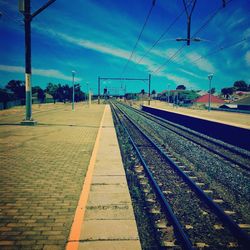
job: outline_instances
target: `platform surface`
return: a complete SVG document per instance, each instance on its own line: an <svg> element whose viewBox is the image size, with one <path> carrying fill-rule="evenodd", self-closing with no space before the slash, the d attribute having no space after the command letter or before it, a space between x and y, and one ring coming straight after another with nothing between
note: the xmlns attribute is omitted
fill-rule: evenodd
<svg viewBox="0 0 250 250"><path fill-rule="evenodd" d="M93 249L108 250L116 249L133 250L141 249L131 201L118 143L112 118L110 107L106 106L103 122L100 131L100 138L92 175L90 190L86 204L80 204L87 207L86 208L80 231L78 249L83 250L87 249L89 250Z"/></svg>
<svg viewBox="0 0 250 250"><path fill-rule="evenodd" d="M175 113L186 115L197 118L200 118L206 120L213 121L221 123L238 127L250 129L250 114L238 113L222 111L218 111L212 110L209 113L208 110L194 109L182 107L177 107L162 101L158 101L152 100L150 106L150 107L169 111ZM149 104L146 102L142 104L146 106Z"/></svg>
<svg viewBox="0 0 250 250"><path fill-rule="evenodd" d="M65 248L75 213L85 176L102 118L105 105L92 104L89 108L88 104L78 103L74 106L76 111L72 111L71 104L58 103L58 104L33 105L34 119L38 121L38 126L21 126L20 123L24 116L25 107L18 107L7 110L0 111L0 249L33 249L60 250Z"/></svg>

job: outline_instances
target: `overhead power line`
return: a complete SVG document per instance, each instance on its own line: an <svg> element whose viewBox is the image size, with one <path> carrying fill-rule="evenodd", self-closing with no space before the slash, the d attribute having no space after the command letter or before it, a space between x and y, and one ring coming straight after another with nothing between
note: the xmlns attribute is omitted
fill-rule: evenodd
<svg viewBox="0 0 250 250"><path fill-rule="evenodd" d="M191 20L192 14L194 10L196 3L197 0L193 0L192 3L191 5L190 3L191 9L191 10L188 9L188 5L186 1L187 0L183 0L183 2L187 18L187 36L186 40L187 42L187 46L191 45L190 44L191 38L190 39L191 35Z"/></svg>
<svg viewBox="0 0 250 250"><path fill-rule="evenodd" d="M142 61L146 56L164 37L172 27L185 12L185 7L181 12L170 24L159 37L153 44L143 55L137 62L137 64L141 63ZM192 0L190 0L188 4L187 3L188 7L192 2Z"/></svg>
<svg viewBox="0 0 250 250"><path fill-rule="evenodd" d="M171 56L162 64L154 71L151 73L158 73L163 67L177 56L182 50L185 46L185 44L184 44Z"/></svg>
<svg viewBox="0 0 250 250"><path fill-rule="evenodd" d="M160 36L153 44L143 55L137 62L138 65L145 57L159 42L168 32L171 28L178 20L184 13L185 11L183 10L173 21L165 30Z"/></svg>
<svg viewBox="0 0 250 250"><path fill-rule="evenodd" d="M203 24L193 35L191 38L192 39L206 27L211 21L224 7L222 6L216 10ZM182 51L185 46L184 44L183 46L182 46L171 56L165 61L157 68L151 73L158 73L165 65L171 61ZM232 2L234 0L228 0L227 3L228 4Z"/></svg>
<svg viewBox="0 0 250 250"><path fill-rule="evenodd" d="M156 0L153 0L149 11L143 25L139 35L135 44L131 52L130 56L127 61L124 67L123 68L121 76L122 75L123 75L126 70L128 65L132 58L136 48L138 44L144 30L151 14L156 2Z"/></svg>
<svg viewBox="0 0 250 250"><path fill-rule="evenodd" d="M12 15L8 14L8 12L1 7L0 12L0 17L3 18L1 17L6 17L10 20L16 23L20 26L24 24L23 21L11 16Z"/></svg>
<svg viewBox="0 0 250 250"><path fill-rule="evenodd" d="M199 57L189 63L194 63L200 60L209 56L217 53L223 50L228 49L237 45L247 40L247 38L244 38L228 45L224 46L216 46L216 48L208 53L204 55Z"/></svg>

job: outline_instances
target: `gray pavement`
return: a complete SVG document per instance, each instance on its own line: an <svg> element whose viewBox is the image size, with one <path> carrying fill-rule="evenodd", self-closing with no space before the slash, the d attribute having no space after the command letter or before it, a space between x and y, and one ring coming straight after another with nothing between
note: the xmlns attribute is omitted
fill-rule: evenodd
<svg viewBox="0 0 250 250"><path fill-rule="evenodd" d="M34 107L34 117L40 125L34 127L18 126L23 116L23 108L18 108L0 112L0 236L0 249L64 249L69 235L71 226L89 162L104 109L104 105L93 105L89 107L81 103L76 105L76 111L72 113L70 104L43 105Z"/></svg>
<svg viewBox="0 0 250 250"><path fill-rule="evenodd" d="M93 179L90 187L90 191L86 207L86 211L82 222L81 231L79 239L79 250L87 250L92 249L101 250L105 249L130 250L130 249L137 250L141 249L133 210L132 203L127 184L125 173L123 166L119 147L113 122L110 107L107 106L104 116L103 124L100 131L99 147L97 153L93 173Z"/></svg>

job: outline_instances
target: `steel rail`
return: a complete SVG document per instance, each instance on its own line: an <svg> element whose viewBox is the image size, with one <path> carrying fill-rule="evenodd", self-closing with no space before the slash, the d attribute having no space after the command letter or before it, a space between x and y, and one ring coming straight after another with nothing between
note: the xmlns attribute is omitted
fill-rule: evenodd
<svg viewBox="0 0 250 250"><path fill-rule="evenodd" d="M139 158L144 168L145 169L150 181L151 182L156 193L161 203L165 209L170 220L175 230L176 235L184 249L188 249L189 250L194 249L190 240L184 231L180 223L175 215L172 210L170 205L167 201L159 186L153 176L148 166L144 160L139 150L131 136L129 132L117 114L117 112L112 103L111 107L113 112L114 115L115 113L116 118L122 126L126 133L129 139ZM122 112L117 106L116 106L120 111L121 112Z"/></svg>
<svg viewBox="0 0 250 250"><path fill-rule="evenodd" d="M213 200L209 197L208 197L200 187L196 185L194 181L187 176L174 162L165 152L163 152L161 148L134 123L128 116L124 111L120 109L120 110L123 114L140 132L149 142L151 142L161 155L167 160L169 164L178 174L189 186L198 196L200 199L204 201L207 205L219 218L228 228L234 236L234 237L238 239L243 245L248 246L250 245L250 236L237 225L215 202L214 204Z"/></svg>
<svg viewBox="0 0 250 250"><path fill-rule="evenodd" d="M247 155L236 150L230 148L217 142L203 136L195 133L195 132L187 130L186 129L181 127L177 124L172 124L172 122L167 121L167 120L152 114L150 114L144 111L140 111L134 108L128 106L124 104L121 105L123 105L127 108L132 110L152 121L169 130L188 140L189 140L213 153L216 154L230 162L237 165L247 171L250 171L250 167L247 166L229 157L224 154L219 152L214 149L210 148L210 147L205 145L200 142L197 142L196 140L189 137L180 133L164 124L163 124L156 120L159 120L164 123L168 124L171 126L175 126L179 129L183 131L199 138L210 143L236 154L241 155L239 156L250 158Z"/></svg>

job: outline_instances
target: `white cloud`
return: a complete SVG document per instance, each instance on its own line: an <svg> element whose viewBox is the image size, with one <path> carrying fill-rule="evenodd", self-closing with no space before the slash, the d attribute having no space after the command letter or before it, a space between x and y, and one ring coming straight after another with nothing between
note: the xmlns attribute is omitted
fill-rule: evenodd
<svg viewBox="0 0 250 250"><path fill-rule="evenodd" d="M60 32L56 32L52 30L48 29L46 29L46 30L42 28L36 27L38 30L42 32L47 34L49 33L60 38L60 39L72 44L77 45L84 48L93 50L102 53L106 54L120 58L127 60L130 56L131 51L122 49L112 46L105 44L98 43L85 39L77 38ZM147 68L147 70L151 72L155 70L157 67L157 63L149 59L145 58L144 58L142 62L137 65L141 65ZM130 61L136 64L140 57L133 56Z"/></svg>
<svg viewBox="0 0 250 250"><path fill-rule="evenodd" d="M168 49L163 49L161 50L157 49L153 49L151 53L161 57L165 58L165 59L170 57L174 55L178 50L178 48L170 48Z"/></svg>
<svg viewBox="0 0 250 250"><path fill-rule="evenodd" d="M71 36L61 32L57 32L51 29L45 29L38 26L35 26L36 29L46 35L50 34L67 42L82 47L96 51L106 54L112 55L120 58L127 59L128 59L130 54L128 51L110 46L110 45L98 43L85 39L83 39Z"/></svg>
<svg viewBox="0 0 250 250"><path fill-rule="evenodd" d="M24 73L24 67L20 66L16 66L4 65L0 65L0 71L10 72L19 73Z"/></svg>
<svg viewBox="0 0 250 250"><path fill-rule="evenodd" d="M202 77L197 75L198 74L195 74L192 72L179 68L180 71L185 73L189 75L194 77L195 78L206 79L206 77Z"/></svg>
<svg viewBox="0 0 250 250"><path fill-rule="evenodd" d="M250 50L246 52L248 53L245 54L245 60L247 65L250 66Z"/></svg>
<svg viewBox="0 0 250 250"><path fill-rule="evenodd" d="M245 30L243 34L243 37L248 38L250 38L250 28L249 28Z"/></svg>
<svg viewBox="0 0 250 250"><path fill-rule="evenodd" d="M66 75L59 71L54 69L38 69L34 68L33 70L32 68L32 74L50 78L55 78L63 80L71 81L72 80L72 76L70 75ZM24 67L20 66L2 65L0 65L0 71L10 72L17 73L23 73L23 75L25 71ZM76 78L76 81L80 81L83 79L79 78Z"/></svg>
<svg viewBox="0 0 250 250"><path fill-rule="evenodd" d="M195 61L195 60L199 58L200 58L201 55L195 52L191 52L193 53L188 53L186 56L188 60L189 60L199 68L199 69L208 73L215 73L216 71L216 70L212 63L208 60L204 58L199 59L201 60Z"/></svg>
<svg viewBox="0 0 250 250"><path fill-rule="evenodd" d="M126 60L129 58L131 51L118 48L114 46L110 46L110 44L99 43L89 40L76 37L60 32L55 32L54 30L39 28L41 27L36 27L39 31L47 35L49 34L55 36L61 40L66 42L70 44L76 45L84 48L93 50L102 53ZM138 65L143 66L145 71L151 72L155 75L161 77L167 78L168 81L172 81L175 84L183 84L188 87L196 87L188 81L188 78L180 77L177 75L165 73L164 71L154 72L159 67L159 63L157 61L149 59L145 57ZM160 56L161 57L168 58L174 54L175 54L178 49L173 48L169 48L162 51L160 50L156 50L152 51L154 55ZM208 72L215 72L213 65L207 60L204 59L199 61L197 67ZM189 61L195 59L200 55L193 53L194 54L189 53L188 57ZM135 65L140 57L133 56L131 62ZM182 70L184 72L197 78L204 79L190 72Z"/></svg>

